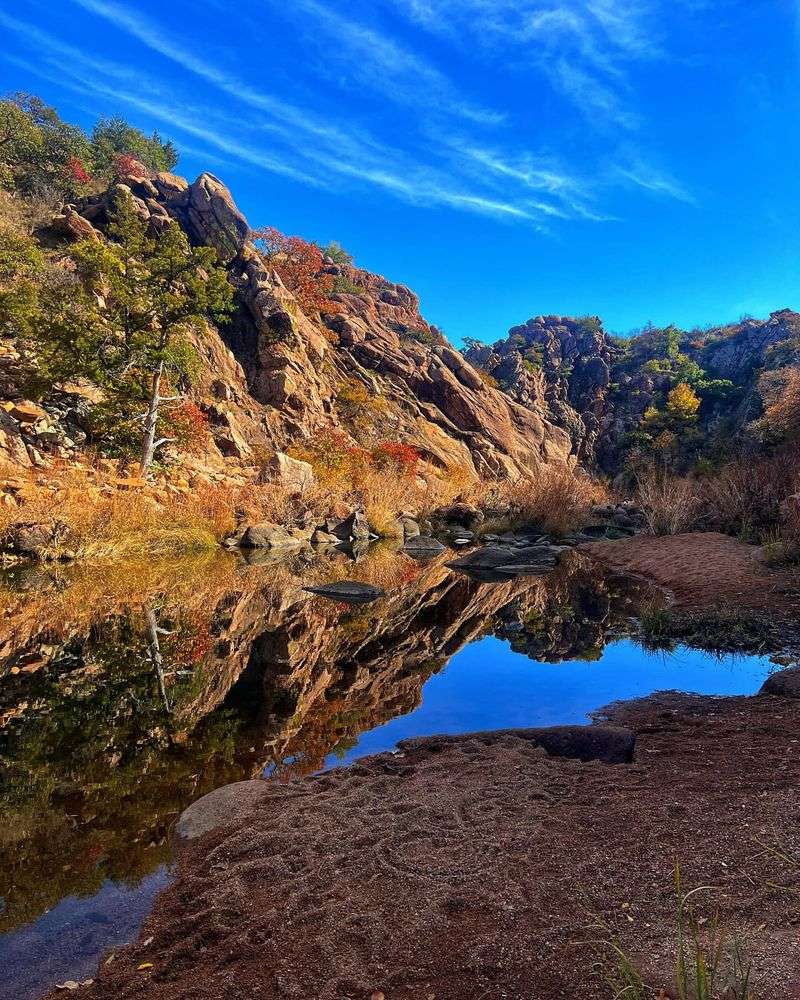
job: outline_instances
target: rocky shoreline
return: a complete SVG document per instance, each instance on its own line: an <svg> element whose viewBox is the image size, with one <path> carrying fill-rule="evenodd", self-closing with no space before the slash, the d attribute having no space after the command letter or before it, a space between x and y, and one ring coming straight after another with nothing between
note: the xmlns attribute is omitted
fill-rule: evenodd
<svg viewBox="0 0 800 1000"><path fill-rule="evenodd" d="M601 746L637 743L630 764L549 755L540 734L510 731L407 741L396 752L365 759L350 767L286 783L244 782L216 792L184 814L177 880L159 899L138 943L116 954L81 996L124 998L320 997L457 1000L470 990L488 998L603 996L612 940L625 946L654 990L670 988L674 955L673 868L680 861L685 886L714 886L699 908L708 915L717 910L729 931L742 937L752 964L755 998L800 996L795 897L800 885L800 843L797 832L800 761L795 752L800 700L767 694L746 698L706 698L668 694L613 707L605 725L582 727ZM574 748L572 731L550 752Z"/></svg>

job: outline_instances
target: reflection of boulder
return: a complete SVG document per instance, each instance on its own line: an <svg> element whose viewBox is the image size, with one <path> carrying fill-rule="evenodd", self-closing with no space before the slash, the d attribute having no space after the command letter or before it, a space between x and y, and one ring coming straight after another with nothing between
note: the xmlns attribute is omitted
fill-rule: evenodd
<svg viewBox="0 0 800 1000"><path fill-rule="evenodd" d="M258 775L268 763L289 774L313 772L334 749L347 749L359 734L419 706L425 681L465 645L490 633L512 640L515 649L538 658L559 659L601 643L630 610L630 602L593 574L589 562L573 551L548 577L485 583L447 570L441 555L422 565L404 554L391 556L383 563L331 562L329 579L341 578L343 567L386 591L380 602L355 608L306 594L290 566L246 567L216 581L206 566L184 591L173 590L182 568L160 583L151 607L157 609L160 663L154 666L139 589L129 591L134 607L118 606L115 617L107 616L108 581L98 580L92 597L90 574L79 567L25 577L30 588L0 647L0 670L7 678L0 692L0 746L7 811L24 835L6 844L0 873L11 886L0 922L7 927L31 920L66 894L96 892L104 880L145 874L166 858L168 828L189 802L221 785ZM78 627L67 609L75 602L95 613ZM60 857L103 859L63 871ZM64 600L64 613L56 629L55 600ZM23 673L20 664L37 662L36 672ZM77 594L70 601L70 579Z"/></svg>

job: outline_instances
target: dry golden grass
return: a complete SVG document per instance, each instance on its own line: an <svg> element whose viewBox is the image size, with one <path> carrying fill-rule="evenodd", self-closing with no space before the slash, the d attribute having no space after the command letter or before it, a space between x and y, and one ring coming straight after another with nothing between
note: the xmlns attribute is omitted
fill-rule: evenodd
<svg viewBox="0 0 800 1000"><path fill-rule="evenodd" d="M438 470L420 461L414 471L352 463L345 472L321 469L318 484L301 495L275 483L250 482L246 484L197 482L189 488L119 478L106 468L54 462L47 470L0 469L0 481L12 482L0 496L0 540L17 524L44 524L58 527L50 555L56 557L68 553L96 561L172 557L213 550L239 523L267 521L284 525L296 524L309 517L347 516L353 509L363 509L373 532L382 538L403 538L398 516L406 510L421 518L458 498L471 500L480 506L495 505L511 511L511 520L539 523L545 531L563 533L583 522L591 505L607 498L606 488L583 474L560 467L542 467L533 479L479 486L462 470Z"/></svg>
<svg viewBox="0 0 800 1000"><path fill-rule="evenodd" d="M700 506L695 483L688 478L675 476L656 469L642 471L638 477L635 498L637 504L642 508L649 533L655 535L673 535L689 531L696 524Z"/></svg>
<svg viewBox="0 0 800 1000"><path fill-rule="evenodd" d="M157 600L160 606L177 608L185 615L210 613L225 593L241 584L242 570L232 555L215 550L185 557L177 565L174 559L155 561L148 557L122 562L111 560L65 566L51 564L36 581L36 585L22 591L13 587L0 587L0 618L3 643L14 647L39 634L63 636L83 631L113 615L139 611L151 601Z"/></svg>
<svg viewBox="0 0 800 1000"><path fill-rule="evenodd" d="M544 532L560 536L576 529L586 522L592 505L608 502L610 494L605 484L581 471L561 466L543 466L531 477L510 482L494 483L490 487L475 485L470 492L470 499L478 506L490 510L509 511L502 519L511 526L522 524L536 525Z"/></svg>
<svg viewBox="0 0 800 1000"><path fill-rule="evenodd" d="M64 466L51 469L48 474L16 471L13 478L20 486L0 508L0 538L18 523L41 523L59 526L57 543L52 554L72 552L94 559L110 558L127 559L142 555L159 557L213 549L223 535L235 526L234 514L224 493L212 487L200 486L188 493L166 494L143 485L121 490L111 481L105 482L87 467Z"/></svg>

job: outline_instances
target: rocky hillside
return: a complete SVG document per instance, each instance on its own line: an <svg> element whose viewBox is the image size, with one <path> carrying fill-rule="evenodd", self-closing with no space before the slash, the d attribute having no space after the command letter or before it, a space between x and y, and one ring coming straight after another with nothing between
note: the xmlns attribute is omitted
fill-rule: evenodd
<svg viewBox="0 0 800 1000"><path fill-rule="evenodd" d="M510 330L507 337L485 347L473 342L465 358L486 372L512 400L541 414L569 433L573 453L581 462L605 472L618 473L633 450L653 450L659 434L666 430L691 441L687 453L714 457L763 444L764 429L757 424L767 404L792 369L800 363L800 313L780 309L764 321L748 318L737 323L705 330L686 331L648 327L627 340L607 334L598 317L538 316ZM670 423L667 413L670 391L681 385L688 386L699 402L695 421Z"/></svg>
<svg viewBox="0 0 800 1000"><path fill-rule="evenodd" d="M208 418L213 440L201 462L211 468L262 464L265 457L331 429L342 431L358 444L388 440L412 445L435 469L464 471L472 478L519 478L543 462L567 462L570 450L569 435L544 416L544 407L517 401L499 390L420 315L418 299L408 288L352 266L324 259L324 274L338 290L329 295L330 312L308 315L252 240L250 227L221 180L204 173L192 184L168 172L152 173L132 160L127 171L103 193L65 207L42 237L53 246L81 239L103 240L112 204L121 193L131 195L137 211L155 234L175 218L194 244L216 247L236 289L235 310L228 324L208 330L196 345L204 363L194 378L191 394ZM0 426L0 447L15 462L37 461L49 452L70 458L87 439L81 414L92 405L91 387L59 386L32 409L15 389L13 373L17 358L13 342L3 343L6 376L1 390L7 401Z"/></svg>

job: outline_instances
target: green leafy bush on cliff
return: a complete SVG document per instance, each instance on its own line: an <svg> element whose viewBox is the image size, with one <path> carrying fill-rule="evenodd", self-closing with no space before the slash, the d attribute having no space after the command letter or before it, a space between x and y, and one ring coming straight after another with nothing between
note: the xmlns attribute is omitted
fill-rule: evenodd
<svg viewBox="0 0 800 1000"><path fill-rule="evenodd" d="M0 186L25 196L41 198L53 202L61 198L72 199L105 186L112 177L117 156L132 156L152 171L171 170L177 164L178 154L172 142L164 141L156 131L149 137L120 117L99 120L90 137L78 126L65 123L54 109L35 96L19 93L0 100Z"/></svg>

